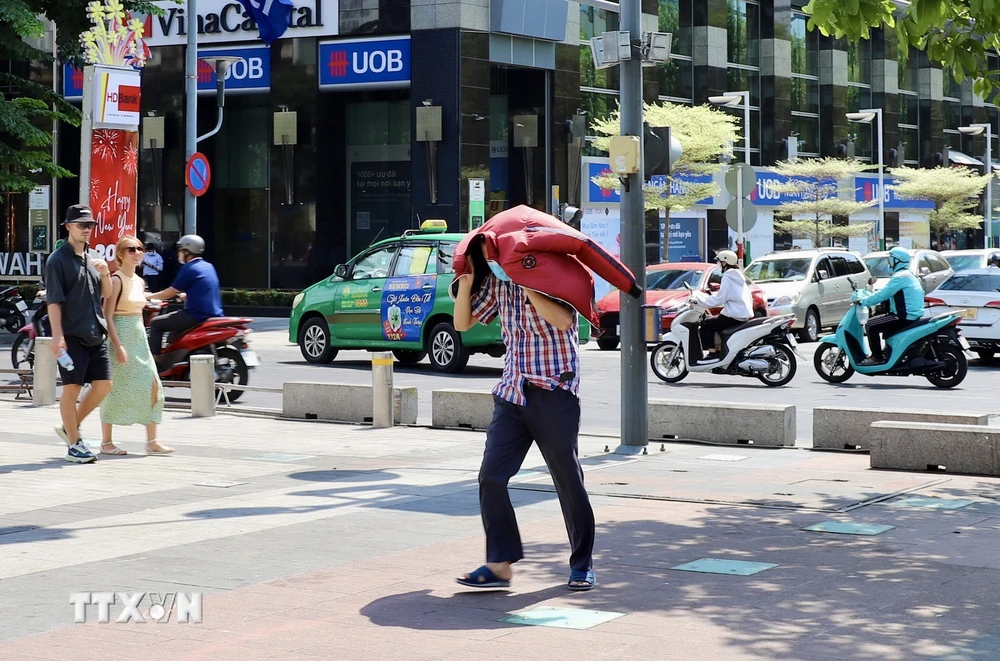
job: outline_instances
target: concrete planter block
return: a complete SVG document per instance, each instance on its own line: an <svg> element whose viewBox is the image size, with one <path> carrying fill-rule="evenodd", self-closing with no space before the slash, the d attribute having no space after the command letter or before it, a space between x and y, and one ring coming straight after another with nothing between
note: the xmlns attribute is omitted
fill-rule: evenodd
<svg viewBox="0 0 1000 661"><path fill-rule="evenodd" d="M317 419L344 422L371 423L373 415L373 390L371 386L348 384L301 382L286 382L283 387L283 416L300 419ZM417 388L393 388L393 424L416 425L417 415Z"/></svg>
<svg viewBox="0 0 1000 661"><path fill-rule="evenodd" d="M989 424L990 414L985 414L924 410L899 410L872 408L817 407L813 409L813 448L842 450L847 449L856 449L869 450L870 444L871 424L877 421L896 421L985 426Z"/></svg>
<svg viewBox="0 0 1000 661"><path fill-rule="evenodd" d="M751 444L755 446L793 446L796 438L796 408L790 405L742 404L685 400L649 400L649 439L659 441L664 439L693 440L721 444Z"/></svg>
<svg viewBox="0 0 1000 661"><path fill-rule="evenodd" d="M493 417L494 401L492 393L485 391L459 390L434 390L432 394L432 426L442 428L460 428L485 429Z"/></svg>
<svg viewBox="0 0 1000 661"><path fill-rule="evenodd" d="M993 476L1000 476L1000 428L971 425L958 425L910 422L878 421L871 425L871 443L870 466L874 468L914 471L938 471Z"/></svg>

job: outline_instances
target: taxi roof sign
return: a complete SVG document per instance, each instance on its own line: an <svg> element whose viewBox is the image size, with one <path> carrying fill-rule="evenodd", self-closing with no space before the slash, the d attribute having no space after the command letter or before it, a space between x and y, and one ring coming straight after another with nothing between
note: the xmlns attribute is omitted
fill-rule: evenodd
<svg viewBox="0 0 1000 661"><path fill-rule="evenodd" d="M440 219L430 219L421 223L420 228L421 232L428 232L439 233L446 232L448 229L447 221Z"/></svg>

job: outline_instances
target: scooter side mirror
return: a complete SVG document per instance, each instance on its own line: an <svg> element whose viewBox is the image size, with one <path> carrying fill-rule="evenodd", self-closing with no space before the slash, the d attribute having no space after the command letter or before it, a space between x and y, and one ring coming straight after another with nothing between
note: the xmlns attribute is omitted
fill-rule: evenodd
<svg viewBox="0 0 1000 661"><path fill-rule="evenodd" d="M877 280L875 277L870 277L870 278L868 281L868 285L872 285L876 284Z"/></svg>

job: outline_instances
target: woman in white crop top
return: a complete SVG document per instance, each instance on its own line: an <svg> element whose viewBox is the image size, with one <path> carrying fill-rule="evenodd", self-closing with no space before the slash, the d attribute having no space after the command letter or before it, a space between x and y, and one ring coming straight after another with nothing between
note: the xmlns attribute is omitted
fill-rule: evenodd
<svg viewBox="0 0 1000 661"><path fill-rule="evenodd" d="M157 436L158 425L161 421L164 399L161 383L148 344L142 315L146 302L144 282L135 269L142 264L144 253L144 246L136 237L124 237L117 243L115 259L119 267L112 277L113 290L111 297L104 301L104 310L114 354L111 361L112 389L101 405L102 437L101 453L116 456L126 455L126 451L116 446L112 439L113 425L145 424L147 432L146 453L150 455L170 454L174 450L159 443Z"/></svg>

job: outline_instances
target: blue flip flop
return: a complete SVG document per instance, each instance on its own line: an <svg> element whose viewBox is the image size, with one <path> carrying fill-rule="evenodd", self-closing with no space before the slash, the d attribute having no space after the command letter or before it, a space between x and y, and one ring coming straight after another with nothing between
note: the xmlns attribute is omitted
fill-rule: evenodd
<svg viewBox="0 0 1000 661"><path fill-rule="evenodd" d="M569 590L574 591L587 591L593 589L596 584L596 573L592 570L583 571L579 570L572 570L567 585ZM585 585L571 585L575 582L585 582Z"/></svg>
<svg viewBox="0 0 1000 661"><path fill-rule="evenodd" d="M511 585L511 581L498 578L489 568L484 565L469 574L468 577L460 577L456 579L457 583L464 586L479 589L509 589Z"/></svg>

